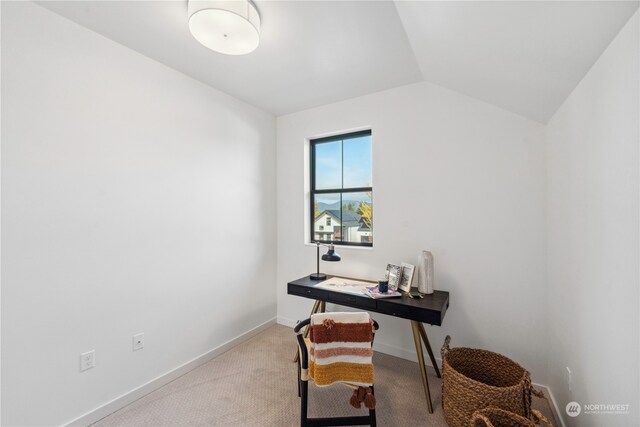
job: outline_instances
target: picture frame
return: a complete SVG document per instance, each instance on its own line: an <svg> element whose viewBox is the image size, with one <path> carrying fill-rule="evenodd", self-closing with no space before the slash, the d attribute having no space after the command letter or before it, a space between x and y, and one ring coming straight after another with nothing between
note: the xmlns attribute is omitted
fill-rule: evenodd
<svg viewBox="0 0 640 427"><path fill-rule="evenodd" d="M400 282L398 287L401 291L409 293L413 282L415 267L414 265L402 262L401 267L401 277Z"/></svg>
<svg viewBox="0 0 640 427"><path fill-rule="evenodd" d="M389 291L396 291L400 283L401 278L402 274L402 267L398 265L392 264L388 264L386 268L385 275L385 279L388 280Z"/></svg>

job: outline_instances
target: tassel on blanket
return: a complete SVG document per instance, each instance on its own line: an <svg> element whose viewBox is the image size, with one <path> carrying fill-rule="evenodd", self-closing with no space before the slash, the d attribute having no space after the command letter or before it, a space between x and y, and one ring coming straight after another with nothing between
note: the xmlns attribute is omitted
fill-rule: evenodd
<svg viewBox="0 0 640 427"><path fill-rule="evenodd" d="M361 406L361 404L359 400L358 399L358 391L356 388L353 393L350 399L350 401L349 403L355 408L360 408Z"/></svg>
<svg viewBox="0 0 640 427"><path fill-rule="evenodd" d="M372 392L371 388L367 388L366 391L366 395L364 399L364 405L369 409L375 409L376 401L375 397Z"/></svg>
<svg viewBox="0 0 640 427"><path fill-rule="evenodd" d="M359 387L357 393L357 397L359 402L363 402L366 394L366 390L365 387L361 387L363 386Z"/></svg>
<svg viewBox="0 0 640 427"><path fill-rule="evenodd" d="M355 408L360 408L363 401L366 408L370 409L375 409L376 401L375 397L372 392L371 388L367 387L358 387L358 389L354 390L349 403Z"/></svg>

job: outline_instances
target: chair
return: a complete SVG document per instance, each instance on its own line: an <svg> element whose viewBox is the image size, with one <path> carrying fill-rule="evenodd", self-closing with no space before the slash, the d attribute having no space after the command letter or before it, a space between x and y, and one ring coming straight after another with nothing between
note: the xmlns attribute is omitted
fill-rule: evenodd
<svg viewBox="0 0 640 427"><path fill-rule="evenodd" d="M298 395L301 399L301 427L326 426L341 426L364 425L376 426L375 403L373 384L373 366L371 362L371 347L378 325L366 312L334 313L315 313L310 318L298 323L294 329L297 336L299 350L298 365ZM318 418L308 418L308 384L310 380L321 386L337 383L343 383L355 389L350 403L358 408L362 400L369 409L369 416L361 416ZM310 339L304 338L303 327L311 328ZM336 347L333 342L351 342L348 346ZM366 391L371 393L365 401L363 395Z"/></svg>

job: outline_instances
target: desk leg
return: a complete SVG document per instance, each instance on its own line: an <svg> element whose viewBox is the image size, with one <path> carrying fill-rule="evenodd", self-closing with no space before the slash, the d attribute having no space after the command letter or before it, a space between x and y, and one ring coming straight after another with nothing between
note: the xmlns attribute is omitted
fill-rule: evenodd
<svg viewBox="0 0 640 427"><path fill-rule="evenodd" d="M316 300L311 311L310 315L314 314L321 310L323 310L320 312L324 312L324 307L325 303L324 301ZM307 339L309 332L309 328L308 324L305 328L303 336ZM293 362L297 364L299 357L299 351L296 351L296 353Z"/></svg>
<svg viewBox="0 0 640 427"><path fill-rule="evenodd" d="M420 322L411 319L412 331L419 365L422 377L423 385L425 393L428 406L428 410L432 415L433 410L428 381L427 376L426 367L424 361L421 338L420 329Z"/></svg>
<svg viewBox="0 0 640 427"><path fill-rule="evenodd" d="M317 313L324 313L325 311L326 306L326 302L324 301L316 300L312 309L310 316ZM304 334L304 338L307 338L309 334L310 326L311 325L307 325L305 328ZM294 361L297 362L297 359Z"/></svg>
<svg viewBox="0 0 640 427"><path fill-rule="evenodd" d="M431 347L423 324L420 322L419 324L418 322L419 330L420 334L424 343L435 371L438 378L441 378L441 375Z"/></svg>

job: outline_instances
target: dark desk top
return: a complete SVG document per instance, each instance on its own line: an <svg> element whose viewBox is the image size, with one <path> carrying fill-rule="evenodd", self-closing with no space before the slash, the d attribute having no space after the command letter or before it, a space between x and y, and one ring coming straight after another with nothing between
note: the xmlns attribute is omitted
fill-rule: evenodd
<svg viewBox="0 0 640 427"><path fill-rule="evenodd" d="M408 319L439 326L441 325L449 304L449 292L436 290L433 294L426 295L421 299L414 299L405 295L399 298L373 299L364 295L361 296L323 289L314 286L321 282L312 280L307 276L288 283L288 294L337 304Z"/></svg>

